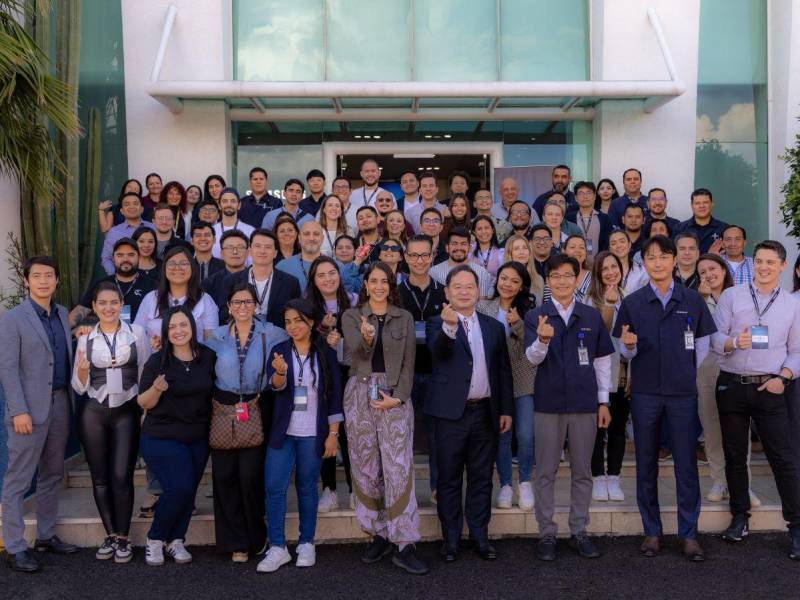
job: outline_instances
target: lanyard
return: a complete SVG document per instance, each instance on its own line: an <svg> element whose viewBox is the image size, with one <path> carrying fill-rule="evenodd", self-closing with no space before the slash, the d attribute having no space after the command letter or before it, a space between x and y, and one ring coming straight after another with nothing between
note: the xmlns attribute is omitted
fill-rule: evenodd
<svg viewBox="0 0 800 600"><path fill-rule="evenodd" d="M242 400L244 385L244 369L246 357L254 335L255 323L252 323L246 340L244 346L241 345L239 333L236 324L234 324L234 333L239 365L239 389L240 403Z"/></svg>
<svg viewBox="0 0 800 600"><path fill-rule="evenodd" d="M588 223L584 221L583 217L579 211L577 214L581 227L584 231L585 237L588 237L590 227L591 227L594 214L594 210L589 216Z"/></svg>
<svg viewBox="0 0 800 600"><path fill-rule="evenodd" d="M256 282L254 273L251 267L250 273L250 277L252 285L256 289L258 297L257 298L257 308L259 313L261 313L268 295L271 283L271 280L274 273L270 275L265 284L262 292L258 295L258 287ZM302 266L302 259L301 264Z"/></svg>
<svg viewBox="0 0 800 600"><path fill-rule="evenodd" d="M478 245L478 257L482 264L484 268L488 268L488 264L490 260L493 247L490 246L489 250L486 252L485 259Z"/></svg>
<svg viewBox="0 0 800 600"><path fill-rule="evenodd" d="M115 275L115 282L122 296L123 305L127 296L133 288L138 278L139 274L138 271L129 285L127 289L124 293L119 281Z"/></svg>
<svg viewBox="0 0 800 600"><path fill-rule="evenodd" d="M331 239L330 233L326 228L325 230L325 234L332 252L335 251L335 239ZM338 229L336 233L338 234Z"/></svg>
<svg viewBox="0 0 800 600"><path fill-rule="evenodd" d="M114 333L113 337L113 341L109 341L109 339L106 335L102 330L98 328L110 352L111 356L111 366L116 368L116 352L117 334L121 327L121 323L120 323Z"/></svg>
<svg viewBox="0 0 800 600"><path fill-rule="evenodd" d="M365 185L362 189L364 197L364 202L365 206L370 206L372 201L378 190L379 186L376 186L369 198L368 200L366 196L366 191L367 189Z"/></svg>
<svg viewBox="0 0 800 600"><path fill-rule="evenodd" d="M771 297L768 303L764 309L760 311L760 309L753 285L748 285L750 292L752 301L758 317L758 325L761 326L762 318L767 312L769 310L776 299L780 292L780 287L776 288Z"/></svg>
<svg viewBox="0 0 800 600"><path fill-rule="evenodd" d="M292 350L298 365L297 376L298 386L302 387L303 383L305 364L309 361L310 353L302 360L301 359L299 352L294 344L292 344Z"/></svg>
<svg viewBox="0 0 800 600"><path fill-rule="evenodd" d="M308 276L304 262L302 258L302 255L300 255L300 259L299 261L301 270L306 281L308 281Z"/></svg>
<svg viewBox="0 0 800 600"><path fill-rule="evenodd" d="M425 320L425 316L424 313L430 299L431 289L435 286L435 282L432 278L426 292L423 303L421 305L415 292L412 289L408 279L403 282L409 291L419 311L421 320Z"/></svg>

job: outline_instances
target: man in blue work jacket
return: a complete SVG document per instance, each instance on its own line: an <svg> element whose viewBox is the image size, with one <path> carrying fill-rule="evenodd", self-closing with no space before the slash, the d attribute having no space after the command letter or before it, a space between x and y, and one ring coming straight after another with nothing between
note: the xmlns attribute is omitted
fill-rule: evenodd
<svg viewBox="0 0 800 600"><path fill-rule="evenodd" d="M609 393L611 386L611 358L615 349L598 309L576 302L574 294L580 269L577 259L562 254L551 257L546 263L547 281L551 291L551 299L525 316L526 356L533 365L538 366L534 387L537 400L535 407L536 499L536 515L541 536L536 550L539 560L550 561L555 560L557 525L554 520L554 488L565 438L569 437L571 477L570 512L569 524L572 545L583 558L597 558L601 555L586 533L593 485L591 462L598 427L606 428L610 422Z"/></svg>
<svg viewBox="0 0 800 600"><path fill-rule="evenodd" d="M621 354L631 362L631 410L636 446L637 500L646 536L640 550L643 556L651 557L659 553L662 530L657 486L659 438L662 416L667 419L674 462L678 511L678 535L683 541L683 553L690 561L699 562L705 560L705 555L697 540L697 524L700 512L700 493L696 455L696 423L698 416L696 370L709 351L710 336L717 329L705 302L699 294L674 281L672 275L676 262L677 251L674 242L665 236L655 236L643 242L642 255L650 283L623 299L613 333L621 342Z"/></svg>

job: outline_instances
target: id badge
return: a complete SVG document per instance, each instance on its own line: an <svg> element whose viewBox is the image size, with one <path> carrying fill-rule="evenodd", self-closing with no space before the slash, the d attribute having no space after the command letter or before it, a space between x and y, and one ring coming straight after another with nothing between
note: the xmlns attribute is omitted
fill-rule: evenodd
<svg viewBox="0 0 800 600"><path fill-rule="evenodd" d="M587 238L586 241L587 252L590 256L594 254L593 244L593 240L591 238Z"/></svg>
<svg viewBox="0 0 800 600"><path fill-rule="evenodd" d="M589 366L589 358L588 349L584 346L579 346L578 349L579 366Z"/></svg>
<svg viewBox="0 0 800 600"><path fill-rule="evenodd" d="M127 324L130 325L132 321L131 316L131 305L124 305L121 310L120 315L120 319Z"/></svg>
<svg viewBox="0 0 800 600"><path fill-rule="evenodd" d="M415 321L415 327L416 343L425 343L426 339L426 323L423 321Z"/></svg>
<svg viewBox="0 0 800 600"><path fill-rule="evenodd" d="M122 368L106 368L106 391L110 394L118 394L123 393L122 372Z"/></svg>
<svg viewBox="0 0 800 600"><path fill-rule="evenodd" d="M768 326L762 325L758 325L756 326L751 326L750 330L751 336L751 349L769 349L769 343Z"/></svg>
<svg viewBox="0 0 800 600"><path fill-rule="evenodd" d="M684 331L684 335L685 349L688 350L695 350L695 343L694 332L690 330Z"/></svg>
<svg viewBox="0 0 800 600"><path fill-rule="evenodd" d="M249 419L249 408L247 403L240 402L235 405L235 412L237 421L242 422L247 422Z"/></svg>
<svg viewBox="0 0 800 600"><path fill-rule="evenodd" d="M305 386L298 386L294 388L294 398L293 411L307 411L308 402L307 389Z"/></svg>

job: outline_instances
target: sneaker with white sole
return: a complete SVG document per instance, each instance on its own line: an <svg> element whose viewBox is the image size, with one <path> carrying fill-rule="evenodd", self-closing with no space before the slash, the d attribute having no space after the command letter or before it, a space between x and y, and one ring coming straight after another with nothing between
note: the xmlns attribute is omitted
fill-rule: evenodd
<svg viewBox="0 0 800 600"><path fill-rule="evenodd" d="M720 502L729 497L727 486L723 483L718 482L714 483L706 496L706 499L711 502Z"/></svg>
<svg viewBox="0 0 800 600"><path fill-rule="evenodd" d="M297 556L295 564L296 567L310 567L314 566L316 561L315 546L311 543L298 544L296 551L297 551Z"/></svg>
<svg viewBox="0 0 800 600"><path fill-rule="evenodd" d="M761 500L758 498L752 490L749 490L749 496L750 500L751 508L757 508L761 506L762 504Z"/></svg>
<svg viewBox="0 0 800 600"><path fill-rule="evenodd" d="M604 502L609 500L608 490L606 476L602 475L601 476L593 477L592 496L592 500Z"/></svg>
<svg viewBox="0 0 800 600"><path fill-rule="evenodd" d="M513 489L511 485L502 486L498 495L497 502L497 508L506 509L512 508L513 493Z"/></svg>
<svg viewBox="0 0 800 600"><path fill-rule="evenodd" d="M114 562L118 564L125 564L131 561L133 556L133 550L128 539L129 538L118 538L117 541L114 557Z"/></svg>
<svg viewBox="0 0 800 600"><path fill-rule="evenodd" d="M521 510L533 510L535 499L533 488L531 482L519 482L519 490L518 505Z"/></svg>
<svg viewBox="0 0 800 600"><path fill-rule="evenodd" d="M273 572L277 570L283 565L291 562L291 555L285 547L271 546L267 552L264 558L257 566L257 572L266 573Z"/></svg>
<svg viewBox="0 0 800 600"><path fill-rule="evenodd" d="M102 545L97 550L95 555L97 560L107 560L112 558L115 554L117 542L117 537L112 535L106 537Z"/></svg>
<svg viewBox="0 0 800 600"><path fill-rule="evenodd" d="M614 476L610 475L606 477L606 483L608 495L608 500L616 502L621 502L625 500L625 496L621 488L619 476Z"/></svg>
<svg viewBox="0 0 800 600"><path fill-rule="evenodd" d="M325 488L320 496L318 504L318 513L327 513L338 509L338 498L335 492L329 488Z"/></svg>
<svg viewBox="0 0 800 600"><path fill-rule="evenodd" d="M159 540L152 540L148 538L146 542L146 564L149 566L160 566L164 565L164 542Z"/></svg>
<svg viewBox="0 0 800 600"><path fill-rule="evenodd" d="M169 543L166 547L167 554L178 564L186 564L192 562L192 556L184 546L184 541L180 539L176 539Z"/></svg>

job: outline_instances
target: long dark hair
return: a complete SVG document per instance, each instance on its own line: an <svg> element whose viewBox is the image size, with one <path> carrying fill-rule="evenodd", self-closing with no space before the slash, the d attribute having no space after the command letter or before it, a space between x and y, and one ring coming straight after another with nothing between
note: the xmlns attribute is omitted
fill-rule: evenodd
<svg viewBox="0 0 800 600"><path fill-rule="evenodd" d="M246 280L244 281L239 281L232 286L226 298L226 304L230 304L235 294L242 291L246 291L249 292L255 304L259 303L258 302L257 290L253 284ZM234 318L230 310L228 310L228 325L233 324Z"/></svg>
<svg viewBox="0 0 800 600"><path fill-rule="evenodd" d="M706 253L701 255L698 259L696 266L703 260L708 260L714 262L723 269L724 275L722 291L734 286L733 278L730 270L724 260L718 255L711 253ZM795 273L794 276L795 281L797 280L797 276Z"/></svg>
<svg viewBox="0 0 800 600"><path fill-rule="evenodd" d="M178 218L186 212L187 199L186 196L186 191L183 185L176 181L170 181L163 186L160 195L160 202L171 207L177 223ZM168 204L167 197L170 190L175 189L179 192L181 198L178 206L174 207Z"/></svg>
<svg viewBox="0 0 800 600"><path fill-rule="evenodd" d="M455 193L450 199L449 206L452 206L453 201L457 199L461 199L464 201L466 208L466 213L464 218L459 221L453 216L451 210L450 223L450 227L460 226L470 230L471 228L471 213L472 209L470 200L464 193Z"/></svg>
<svg viewBox="0 0 800 600"><path fill-rule="evenodd" d="M476 225L482 221L488 222L493 232L490 242L490 252L492 248L499 248L499 243L496 230L494 223L490 217L486 215L478 215L471 221L471 231L474 238L475 234ZM474 256L479 257L480 245L476 238L475 244L475 248L473 252Z"/></svg>
<svg viewBox="0 0 800 600"><path fill-rule="evenodd" d="M190 323L192 334L189 344L194 359L199 355L200 345L197 339L197 327L196 322L190 308L186 304L170 307L164 311L161 327L161 360L160 364L162 371L167 369L173 363L173 346L169 339L169 324L173 316L178 313L186 315Z"/></svg>
<svg viewBox="0 0 800 600"><path fill-rule="evenodd" d="M220 175L212 174L207 177L204 183L203 190L203 200L209 199L213 200L217 203L217 200L213 199L209 192L209 183L213 180L218 180L221 184L223 190L227 185L224 178Z"/></svg>
<svg viewBox="0 0 800 600"><path fill-rule="evenodd" d="M319 322L314 316L315 308L311 302L305 299L299 298L288 300L283 311L285 317L287 310L294 310L305 319L310 322L310 341L309 354L308 359L312 374L312 384L319 390L317 382L317 374L314 368L315 357L319 367L325 387L324 391L326 398L330 397L331 388L330 367L328 363L326 354L328 349L327 343L317 330L317 326Z"/></svg>
<svg viewBox="0 0 800 600"><path fill-rule="evenodd" d="M144 189L141 183L138 179L132 178L124 181L120 189L117 201L117 206L121 208L122 204L122 199L125 194L130 192L125 192L126 188L131 182L135 182L139 186L139 190L138 194L141 199L143 189Z"/></svg>
<svg viewBox="0 0 800 600"><path fill-rule="evenodd" d="M315 284L315 278L318 268L323 264L329 264L333 265L339 275L340 281L336 291L337 311L337 324L342 313L350 307L350 298L345 287L344 287L338 263L330 257L322 255L314 260L310 267L307 280L307 286L305 290L304 298L312 304L315 320L320 321L324 317L327 312L326 302L322 294Z"/></svg>
<svg viewBox="0 0 800 600"><path fill-rule="evenodd" d="M511 306L517 310L520 318L524 319L526 313L531 308L530 295L531 279L526 267L517 261L509 261L500 266L497 272L497 279L494 286L494 291L493 298L499 298L499 294L497 284L501 272L507 269L512 269L520 278L522 282L520 289L512 301Z"/></svg>
<svg viewBox="0 0 800 600"><path fill-rule="evenodd" d="M599 180L595 189L599 191L600 186L604 183L608 183L612 187L613 191L611 199L612 201L619 197L619 193L615 184L610 178L604 178ZM595 209L599 211L602 205L602 201L598 193L596 193L595 204Z"/></svg>
<svg viewBox="0 0 800 600"><path fill-rule="evenodd" d="M595 256L592 268L589 287L587 293L587 297L591 299L594 307L599 309L605 302L604 293L604 286L602 280L602 271L604 262L608 257L612 257L616 262L620 271L620 280L618 287L621 298L624 293L624 271L622 263L620 259L609 251L602 251Z"/></svg>
<svg viewBox="0 0 800 600"><path fill-rule="evenodd" d="M169 250L163 258L161 268L161 276L157 290L157 309L156 316L167 314L169 306L168 298L170 290L170 283L167 278L167 262L174 256L181 254L187 258L190 264L191 274L190 278L187 284L187 297L186 304L190 313L200 300L204 292L201 287L200 280L200 276L198 264L188 248L184 246L178 246Z"/></svg>
<svg viewBox="0 0 800 600"><path fill-rule="evenodd" d="M276 245L277 255L283 258L289 258L282 256L280 244L277 237L279 227L288 222L294 228L296 235L293 247L293 254L299 254L301 250L299 243L299 229L295 220L290 214L279 214L273 225L272 231L276 238Z"/></svg>
<svg viewBox="0 0 800 600"><path fill-rule="evenodd" d="M377 269L382 271L386 275L388 280L389 290L387 297L388 304L402 308L402 304L400 298L399 291L397 287L396 276L389 265L381 261L375 261L368 266L363 276L363 284L358 297L358 306L360 307L368 302L367 282L371 273Z"/></svg>

